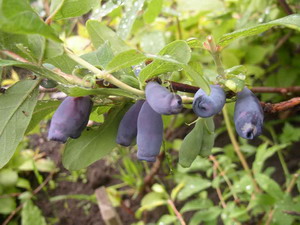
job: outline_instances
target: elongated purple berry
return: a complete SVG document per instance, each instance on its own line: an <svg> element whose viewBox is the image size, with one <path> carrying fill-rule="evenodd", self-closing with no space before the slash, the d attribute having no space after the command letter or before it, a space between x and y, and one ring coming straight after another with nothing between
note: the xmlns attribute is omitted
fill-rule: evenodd
<svg viewBox="0 0 300 225"><path fill-rule="evenodd" d="M199 89L196 93L194 97L193 105L193 109L196 115L197 115L204 118L210 117L220 112L222 109L224 105L226 100L226 96L224 90L218 85L210 85L211 92L209 96L201 89Z"/></svg>
<svg viewBox="0 0 300 225"><path fill-rule="evenodd" d="M149 162L153 162L156 160L156 156L159 154L162 143L163 137L163 123L161 115L154 111L147 101L145 101L139 113L137 127L138 127L137 136L137 147L138 145L137 158L140 160L144 160Z"/></svg>
<svg viewBox="0 0 300 225"><path fill-rule="evenodd" d="M147 101L154 111L155 111L160 114L168 115L173 114L177 114L181 112L182 108L182 100L180 96L169 91L164 87L155 82L150 81L147 85L145 90L146 98Z"/></svg>
<svg viewBox="0 0 300 225"><path fill-rule="evenodd" d="M92 102L89 96L83 97L69 97L65 98L56 111L53 116L51 121L50 128L48 134L48 139L57 141L65 143L69 137L74 138L74 139L79 137L86 126L88 122L89 117L92 107Z"/></svg>
<svg viewBox="0 0 300 225"><path fill-rule="evenodd" d="M137 136L137 122L139 113L142 106L144 102L144 100L140 100L130 107L130 108L125 114L121 121L119 125L118 132L116 140L117 143L123 146L129 146Z"/></svg>
<svg viewBox="0 0 300 225"><path fill-rule="evenodd" d="M235 127L238 135L246 139L252 139L258 136L262 133L263 122L264 116L262 108L258 99L249 89L245 87L242 91L237 94L237 100L235 106L234 117Z"/></svg>

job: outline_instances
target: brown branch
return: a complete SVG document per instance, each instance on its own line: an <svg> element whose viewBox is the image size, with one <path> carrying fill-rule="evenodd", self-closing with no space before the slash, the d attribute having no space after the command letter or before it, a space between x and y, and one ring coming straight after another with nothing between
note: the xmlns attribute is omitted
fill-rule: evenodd
<svg viewBox="0 0 300 225"><path fill-rule="evenodd" d="M300 212L292 211L283 210L282 212L288 214L289 215L296 216L300 216Z"/></svg>
<svg viewBox="0 0 300 225"><path fill-rule="evenodd" d="M212 155L210 155L209 158L213 163L215 167L219 170L220 174L223 178L227 184L229 188L232 193L234 199L236 203L239 203L240 201L235 192L233 186L231 182L224 171L223 170L220 165L216 158Z"/></svg>
<svg viewBox="0 0 300 225"><path fill-rule="evenodd" d="M140 190L140 194L143 195L145 192L146 188L152 184L154 176L158 173L161 165L163 161L165 156L165 152L163 151L161 151L152 167L150 171L144 179L144 183Z"/></svg>
<svg viewBox="0 0 300 225"><path fill-rule="evenodd" d="M286 0L278 0L279 5L280 5L285 12L285 13L289 15L293 14L293 11L287 3Z"/></svg>
<svg viewBox="0 0 300 225"><path fill-rule="evenodd" d="M223 208L225 209L227 206L224 199L222 195L222 193L219 187L217 187L215 188L219 199ZM213 166L213 178L216 179L217 177L217 166L215 163Z"/></svg>
<svg viewBox="0 0 300 225"><path fill-rule="evenodd" d="M0 52L7 56L16 60L24 63L28 63L32 64L32 63L20 56L13 52L7 50L4 50L0 51Z"/></svg>
<svg viewBox="0 0 300 225"><path fill-rule="evenodd" d="M51 93L56 92L59 90L56 88L45 88L41 86L39 88L39 92L42 93Z"/></svg>
<svg viewBox="0 0 300 225"><path fill-rule="evenodd" d="M283 102L277 103L274 104L261 102L261 104L265 113L274 113L288 110L300 105L300 97L296 97L289 100Z"/></svg>
<svg viewBox="0 0 300 225"><path fill-rule="evenodd" d="M292 86L290 87L253 87L252 86L251 91L255 93L274 93L285 94L283 95L290 93L300 93L300 86ZM200 88L198 87L173 81L165 80L164 84L165 83L168 83L170 88L174 91L179 91L189 93L196 93ZM102 80L97 80L96 83L99 86L105 88L117 88L115 85L111 84L107 84ZM157 77L145 81L147 82L151 81L155 81L161 84L163 82ZM231 96L235 93L229 92L228 91L227 96Z"/></svg>
<svg viewBox="0 0 300 225"><path fill-rule="evenodd" d="M265 112L268 113L274 113L291 109L300 104L299 96L284 102L274 104L261 102ZM295 86L293 87L253 87L251 90L255 93L278 93L282 94L293 93L300 93L300 86ZM180 83L172 81L164 81L170 84L170 88L175 91L180 91L190 93L196 93L200 88L195 86ZM64 73L58 69L52 70L67 80L72 81L76 80L76 83L83 83L90 85L88 82L84 82L78 77ZM30 62L11 51L4 50L0 52L16 60L26 63L30 63ZM103 80L99 80L95 82L101 87L106 88L117 88L114 84L107 83ZM235 94L232 92L228 92L226 97L231 97ZM161 83L161 79L157 78L151 79Z"/></svg>
<svg viewBox="0 0 300 225"><path fill-rule="evenodd" d="M11 213L2 224L3 225L7 225L18 212L22 209L23 205L24 204L20 204L15 210L11 212Z"/></svg>
<svg viewBox="0 0 300 225"><path fill-rule="evenodd" d="M170 198L168 201L168 203L171 207L179 221L181 225L186 225L186 224L181 213L178 211L174 203Z"/></svg>
<svg viewBox="0 0 300 225"><path fill-rule="evenodd" d="M255 87L251 88L251 91L255 93L276 93L285 94L283 95L290 93L300 93L300 86L294 86L292 87Z"/></svg>
<svg viewBox="0 0 300 225"><path fill-rule="evenodd" d="M35 189L34 190L32 193L34 194L32 195L35 195L42 190L42 189L52 178L55 172L53 171L51 172L50 172L46 179Z"/></svg>

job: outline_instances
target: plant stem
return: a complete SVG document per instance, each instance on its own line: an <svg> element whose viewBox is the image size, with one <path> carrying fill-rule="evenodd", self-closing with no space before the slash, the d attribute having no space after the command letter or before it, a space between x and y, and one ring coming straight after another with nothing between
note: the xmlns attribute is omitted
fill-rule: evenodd
<svg viewBox="0 0 300 225"><path fill-rule="evenodd" d="M299 175L299 173L298 175L297 173L293 175L292 179L286 189L286 193L290 193L295 185L297 179Z"/></svg>
<svg viewBox="0 0 300 225"><path fill-rule="evenodd" d="M222 193L219 187L217 187L215 188L219 199L223 208L225 209L227 206L224 199L222 195ZM213 168L213 178L216 179L217 177L217 165L218 164L214 163Z"/></svg>
<svg viewBox="0 0 300 225"><path fill-rule="evenodd" d="M56 15L63 5L65 1L66 0L61 0L61 1L54 11L49 16L45 21L46 24L50 24L52 22L52 18Z"/></svg>
<svg viewBox="0 0 300 225"><path fill-rule="evenodd" d="M252 173L246 160L242 152L234 134L229 118L226 106L226 104L223 108L223 114L227 130L232 144L235 151L238 156L241 163L244 169L248 174L253 184L254 188L256 192L260 192L259 186L258 185L254 178Z"/></svg>
<svg viewBox="0 0 300 225"><path fill-rule="evenodd" d="M225 78L225 72L224 68L222 64L220 53L220 47L216 45L214 41L212 36L208 36L207 41L209 46L209 50L214 60L215 64L216 65L218 74L224 78Z"/></svg>
<svg viewBox="0 0 300 225"><path fill-rule="evenodd" d="M232 193L233 197L235 201L235 202L239 202L239 198L237 196L235 192L232 184L229 178L226 176L225 171L224 172L216 158L212 155L210 155L209 158L214 164L219 171L221 176L223 177L229 188Z"/></svg>
<svg viewBox="0 0 300 225"><path fill-rule="evenodd" d="M144 96L144 91L134 88L119 80L112 75L107 72L101 70L89 63L78 56L72 53L68 50L66 48L66 52L68 56L81 65L86 68L93 72L96 76L97 78L106 80L107 82L111 83L120 88L135 94L139 96Z"/></svg>
<svg viewBox="0 0 300 225"><path fill-rule="evenodd" d="M11 51L6 50L2 50L0 53L1 53L19 62L25 63L39 67L43 67L43 69L47 70L50 72L54 73L59 76L63 78L71 84L74 84L87 87L91 87L91 83L88 82L76 76L69 74L67 74L56 68L52 70L28 61L15 53Z"/></svg>
<svg viewBox="0 0 300 225"><path fill-rule="evenodd" d="M284 159L284 157L281 150L278 150L277 153L282 167L286 178L286 183L288 183L290 179L290 174L286 163Z"/></svg>
<svg viewBox="0 0 300 225"><path fill-rule="evenodd" d="M180 221L181 225L186 225L186 224L182 216L182 215L177 209L174 203L171 199L168 199L168 203L171 207L179 221Z"/></svg>

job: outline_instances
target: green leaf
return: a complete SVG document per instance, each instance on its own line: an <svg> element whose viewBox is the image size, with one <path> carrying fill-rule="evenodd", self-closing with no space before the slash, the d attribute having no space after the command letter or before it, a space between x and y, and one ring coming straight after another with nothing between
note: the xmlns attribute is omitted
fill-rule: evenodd
<svg viewBox="0 0 300 225"><path fill-rule="evenodd" d="M152 210L159 206L166 204L167 204L167 201L164 194L155 192L151 192L144 196L141 202L141 206L136 212L136 216L139 218L141 215L143 211L148 210Z"/></svg>
<svg viewBox="0 0 300 225"><path fill-rule="evenodd" d="M70 194L66 195L58 195L50 198L50 202L54 202L59 201L73 199L78 200L82 200L89 201L97 203L97 201L95 195L79 194Z"/></svg>
<svg viewBox="0 0 300 225"><path fill-rule="evenodd" d="M186 199L194 194L206 189L210 187L211 186L211 182L209 180L196 176L188 176L182 177L180 178L185 184L184 188L180 191L178 195L178 199L181 201Z"/></svg>
<svg viewBox="0 0 300 225"><path fill-rule="evenodd" d="M290 195L286 195L280 200L282 201L278 201L274 207L275 210L273 216L274 214L273 219L271 224L286 225L297 224L297 222L295 222L299 220L299 215L297 219L296 215L292 215L285 213L288 212L292 212L299 213L300 211L300 205L299 201L295 201Z"/></svg>
<svg viewBox="0 0 300 225"><path fill-rule="evenodd" d="M183 167L190 167L192 163L195 159L199 153L202 146L202 142L203 130L204 124L202 119L201 119L196 122L195 126L190 133L186 135L181 145L179 152L179 164Z"/></svg>
<svg viewBox="0 0 300 225"><path fill-rule="evenodd" d="M94 19L95 20L101 20L102 18L110 13L115 9L121 6L122 5L122 1L120 0L109 0L102 4L101 6L94 8L93 12L90 18Z"/></svg>
<svg viewBox="0 0 300 225"><path fill-rule="evenodd" d="M7 198L3 197L5 198L0 198L0 213L3 214L8 214L15 210L16 208L16 202L15 198L11 197L5 197Z"/></svg>
<svg viewBox="0 0 300 225"><path fill-rule="evenodd" d="M157 224L164 225L169 225L173 224L171 225L176 224L174 223L179 220L178 219L176 216L172 215L163 215L159 220Z"/></svg>
<svg viewBox="0 0 300 225"><path fill-rule="evenodd" d="M11 158L19 143L22 139L29 123L31 119L34 108L37 102L38 91L38 87L39 81L27 80L17 82L17 83L8 89L5 94L0 96L0 103L1 101L0 112L1 115L0 120L0 168L4 166L9 160Z"/></svg>
<svg viewBox="0 0 300 225"><path fill-rule="evenodd" d="M0 185L6 187L8 187L16 185L16 184L18 180L18 173L15 171L11 169L4 169L0 171Z"/></svg>
<svg viewBox="0 0 300 225"><path fill-rule="evenodd" d="M171 43L166 46L160 51L158 56L153 55L149 55L149 57L153 57L154 59L152 63L151 63L142 70L139 76L140 81L143 82L155 76L155 75L159 75L164 73L182 69L184 65L188 63L191 57L191 51L189 47L186 43L187 42L179 40Z"/></svg>
<svg viewBox="0 0 300 225"><path fill-rule="evenodd" d="M264 165L264 162L275 153L278 151L287 147L287 144L277 145L274 146L270 148L267 148L268 144L267 143L263 143L265 144L260 145L257 150L255 160L252 167L254 173L258 173L262 172L262 169Z"/></svg>
<svg viewBox="0 0 300 225"><path fill-rule="evenodd" d="M124 40L128 37L130 33L135 20L136 20L138 13L142 8L144 4L145 0L136 0L131 6L130 8L122 18L117 29L117 34L120 38Z"/></svg>
<svg viewBox="0 0 300 225"><path fill-rule="evenodd" d="M206 209L212 206L213 206L213 204L211 200L207 199L196 199L189 201L181 208L180 212L183 213L191 211L201 210L202 209Z"/></svg>
<svg viewBox="0 0 300 225"><path fill-rule="evenodd" d="M166 44L166 42L164 34L162 31L153 31L151 32L145 32L141 37L140 42L140 46L143 51L152 54L158 54L163 48Z"/></svg>
<svg viewBox="0 0 300 225"><path fill-rule="evenodd" d="M262 174L258 173L260 174L255 174L255 178L261 188L267 193L276 199L279 200L283 197L283 193L280 187L276 182L266 175Z"/></svg>
<svg viewBox="0 0 300 225"><path fill-rule="evenodd" d="M122 118L128 107L120 106L122 107L115 108L111 111L103 124L99 128L87 130L83 132L79 139L75 139L69 140L65 148L63 155L63 164L67 169L72 170L78 170L84 168L88 166L92 163L100 159L111 152L117 145L115 140L116 138L118 126Z"/></svg>
<svg viewBox="0 0 300 225"><path fill-rule="evenodd" d="M69 83L63 78L50 70L46 68L38 66L33 64L25 63L17 61L9 60L4 60L0 59L0 67L7 66L14 66L30 70L30 71L34 72L39 75L46 78L60 82L64 84L65 84Z"/></svg>
<svg viewBox="0 0 300 225"><path fill-rule="evenodd" d="M203 40L201 40L197 38L192 37L191 39L190 37L187 41L187 43L190 47L191 48L203 48Z"/></svg>
<svg viewBox="0 0 300 225"><path fill-rule="evenodd" d="M41 19L31 7L27 0L0 0L0 29L4 31L9 33L26 34L39 34L46 37L58 42L62 42L57 36L52 28L44 23Z"/></svg>
<svg viewBox="0 0 300 225"><path fill-rule="evenodd" d="M218 43L218 45L222 46L226 46L227 45L231 42L241 37L246 37L256 35L261 33L275 26L282 26L286 27L300 31L300 14L294 14L266 23L260 24L246 28L235 31L231 33L226 34L221 37Z"/></svg>
<svg viewBox="0 0 300 225"><path fill-rule="evenodd" d="M73 86L64 86L60 85L62 86L58 86L58 88L70 96L77 97L89 95L101 95L106 96L111 95L122 96L130 98L136 98L136 95L135 95L130 92L126 91L122 89L116 88L96 88L94 89L81 87Z"/></svg>
<svg viewBox="0 0 300 225"><path fill-rule="evenodd" d="M113 59L114 55L112 50L110 46L108 41L105 42L105 43L100 46L97 50L83 55L80 57L82 58L93 65L96 66L103 68L106 68L107 64Z"/></svg>
<svg viewBox="0 0 300 225"><path fill-rule="evenodd" d="M46 221L42 214L41 210L36 206L35 206L31 200L26 200L22 209L21 216L22 214L22 225L46 225Z"/></svg>
<svg viewBox="0 0 300 225"><path fill-rule="evenodd" d="M182 12L193 11L201 12L202 11L213 11L217 9L222 10L224 7L224 5L221 0L208 0L210 1L202 0L177 0L177 5L178 3L177 9Z"/></svg>
<svg viewBox="0 0 300 225"><path fill-rule="evenodd" d="M74 69L78 64L72 59L67 55L66 54L62 54L62 55L57 56L46 60L46 62L58 68L63 72L68 74L72 74L72 73Z"/></svg>
<svg viewBox="0 0 300 225"><path fill-rule="evenodd" d="M39 101L35 107L32 116L32 118L27 128L26 133L26 134L28 133L36 127L40 122L42 120L48 115L54 112L57 108L61 102L59 101Z"/></svg>
<svg viewBox="0 0 300 225"><path fill-rule="evenodd" d="M144 61L146 58L143 54L136 50L132 50L134 49L126 51L120 53L113 58L108 64L106 68L106 70L110 72L111 73L119 70L125 68L138 64Z"/></svg>
<svg viewBox="0 0 300 225"><path fill-rule="evenodd" d="M29 180L22 178L19 177L17 182L16 187L22 188L24 189L31 190L31 185L29 181Z"/></svg>
<svg viewBox="0 0 300 225"><path fill-rule="evenodd" d="M64 49L62 44L58 43L48 39L47 41L46 39L46 44L44 54L44 58L45 60L48 59L56 57L62 55L64 53Z"/></svg>
<svg viewBox="0 0 300 225"><path fill-rule="evenodd" d="M200 73L196 71L191 67L192 66L186 65L183 67L185 72L187 73L188 77L189 77L193 80L196 85L202 89L207 93L209 94L210 92L210 88L208 83Z"/></svg>
<svg viewBox="0 0 300 225"><path fill-rule="evenodd" d="M117 34L112 30L106 26L97 21L93 20L89 20L86 25L86 27L91 38L93 44L95 48L97 48L104 44L107 40L108 41L114 54L117 54L123 51L129 50L130 49L123 40L119 38Z"/></svg>
<svg viewBox="0 0 300 225"><path fill-rule="evenodd" d="M3 32L0 29L0 49L2 49L9 50L26 59L33 62L40 62L42 59L44 55L45 47L45 39L43 36L34 34L32 35L28 35L14 34Z"/></svg>
<svg viewBox="0 0 300 225"><path fill-rule="evenodd" d="M53 14L54 10L56 13L53 19L58 20L68 18L81 16L89 11L95 6L96 6L98 1L96 0L52 0L51 3L50 10L50 14Z"/></svg>
<svg viewBox="0 0 300 225"><path fill-rule="evenodd" d="M211 221L217 219L220 214L221 214L222 210L220 207L216 206L212 207L211 207L206 210L201 210L195 213L191 219L189 225L197 225L202 223L200 222L207 221Z"/></svg>
<svg viewBox="0 0 300 225"><path fill-rule="evenodd" d="M211 117L203 119L204 123L202 140L202 144L199 153L200 156L205 157L209 156L214 145L215 133L215 127L213 117Z"/></svg>
<svg viewBox="0 0 300 225"><path fill-rule="evenodd" d="M163 0L151 0L148 4L147 8L144 14L143 13L143 18L145 22L149 24L155 21L156 18L160 13L162 9L163 4Z"/></svg>
<svg viewBox="0 0 300 225"><path fill-rule="evenodd" d="M300 128L292 126L290 123L285 123L282 133L281 133L279 138L282 143L286 143L295 142L299 140L300 138Z"/></svg>

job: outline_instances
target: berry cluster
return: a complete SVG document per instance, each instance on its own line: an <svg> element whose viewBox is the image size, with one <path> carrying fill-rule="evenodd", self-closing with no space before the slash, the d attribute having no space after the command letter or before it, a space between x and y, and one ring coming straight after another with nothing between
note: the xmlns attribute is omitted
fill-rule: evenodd
<svg viewBox="0 0 300 225"><path fill-rule="evenodd" d="M255 95L246 87L242 91L237 94L237 100L235 106L234 117L235 127L237 132L240 137L247 139L252 139L258 136L262 133L262 129L264 116L262 108L259 101ZM194 97L193 105L193 109L196 114L200 117L204 118L213 116L221 111L224 105L226 100L226 96L224 90L220 86L216 85L211 85L211 94L207 95L203 90L199 89Z"/></svg>
<svg viewBox="0 0 300 225"><path fill-rule="evenodd" d="M180 96L171 92L167 89L156 82L152 81L147 84L145 91L146 100L139 100L126 112L119 125L116 142L123 146L130 146L136 138L138 149L137 158L151 162L155 161L157 155L159 154L163 139L163 126L162 115L168 115L181 113L182 107L182 100ZM93 103L88 95L84 97L68 97L62 102L53 116L48 135L48 139L58 141L65 143L69 137L74 139L79 137L86 126L90 115ZM263 111L257 98L246 86L242 91L237 94L237 98L234 115L234 120L237 133L242 137L248 139L252 139L262 133L263 117ZM196 115L203 118L211 117L221 111L226 101L226 95L223 89L218 85L210 85L211 91L209 96L200 88L194 96L193 109ZM209 150L212 148L211 143L204 146L211 146ZM201 147L205 141L201 140ZM186 160L188 165L191 160ZM213 139L213 135L208 136ZM198 135L202 135L200 131ZM186 137L189 138L192 134Z"/></svg>
<svg viewBox="0 0 300 225"><path fill-rule="evenodd" d="M144 160L151 162L155 161L156 157L159 153L163 138L163 123L161 115L168 115L180 113L182 109L182 100L180 96L170 92L164 87L155 82L149 82L145 88L146 101L140 100L135 103L126 113L120 123L117 136L116 142L121 145L125 146L129 146L134 140L136 138L138 148L137 159Z"/></svg>

